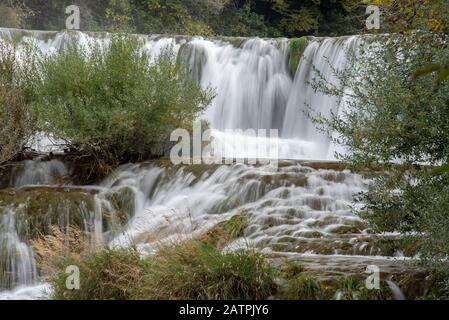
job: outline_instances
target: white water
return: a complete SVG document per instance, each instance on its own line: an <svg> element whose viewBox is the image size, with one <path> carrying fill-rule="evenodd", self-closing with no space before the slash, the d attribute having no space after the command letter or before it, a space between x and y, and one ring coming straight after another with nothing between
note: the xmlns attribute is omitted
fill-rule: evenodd
<svg viewBox="0 0 449 320"><path fill-rule="evenodd" d="M4 208L1 216L0 217L0 258L2 256L0 270L0 288L11 287L19 285L30 285L35 281L36 275L36 267L32 250L27 243L23 242L19 236L18 231L21 227L21 221L17 221L14 210L10 208Z"/></svg>
<svg viewBox="0 0 449 320"><path fill-rule="evenodd" d="M75 187L86 192L97 190L92 196L94 208L86 213L83 228L94 235L94 240L102 238L112 247L135 245L144 254L150 254L162 243L194 238L201 235L218 223L239 214L248 218L248 224L243 237L229 244L226 251L249 247L268 253L275 252L298 257L305 263L316 269L340 269L345 272L353 266L357 270L366 263L373 261L394 272L401 271L390 262L393 257L382 257L383 251L372 242L377 235L371 234L366 224L351 211L353 195L366 189L368 181L354 173L324 169L315 169L295 161L282 161L277 170L269 166L228 165L208 166L175 166L155 163L131 164L122 166L97 186ZM29 299L46 297L41 289L50 289L44 284L36 283L36 269L31 248L21 237L21 225L14 219L20 208L6 208L6 214L0 215L7 232L0 232L0 248L8 247L6 260L11 262L10 272L16 276L15 282L5 286L13 290L0 292L0 299ZM123 194L130 207L129 220L121 229L116 229L117 224L111 223L117 215L110 196ZM62 198L60 215L64 218L70 207ZM37 163L26 168L38 167L47 168L49 174L53 168L50 163L46 166ZM25 190L38 190L37 186L28 186ZM45 178L40 181L33 180L34 185L46 182Z"/></svg>
<svg viewBox="0 0 449 320"><path fill-rule="evenodd" d="M345 53L347 49L354 49L359 43L359 37L325 38L311 38L294 78L290 74L288 67L288 39L265 40L257 38L247 39L236 38L206 39L199 37L180 37L140 36L144 43L144 47L153 61L164 48L172 47L190 66L192 77L205 88L215 89L216 98L203 116L215 130L217 139L227 139L224 133L225 129L268 129L278 129L280 139L275 143L279 145L281 159L305 159L324 160L333 159L334 148L329 138L318 132L312 122L304 113L306 105L317 112L327 115L331 112L338 113L340 108L337 104L335 98L324 96L313 89L309 83L316 76L312 70L312 64L328 79L334 80L330 66L338 69L346 67ZM106 45L110 42L110 35L78 32L56 32L28 31L0 28L0 39L19 39L23 42L35 42L44 54L50 54L60 51L71 41L75 41L80 45L87 48L89 43L96 42ZM247 156L243 150L241 157Z"/></svg>

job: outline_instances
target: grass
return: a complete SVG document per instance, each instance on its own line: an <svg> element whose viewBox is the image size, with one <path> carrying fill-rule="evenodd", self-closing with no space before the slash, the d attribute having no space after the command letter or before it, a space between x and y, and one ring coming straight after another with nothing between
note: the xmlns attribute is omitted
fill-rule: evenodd
<svg viewBox="0 0 449 320"><path fill-rule="evenodd" d="M283 300L327 300L329 294L326 287L321 283L314 279L312 275L303 270L302 266L294 262L288 261L281 267L280 276L286 283L279 287L276 296L276 298Z"/></svg>
<svg viewBox="0 0 449 320"><path fill-rule="evenodd" d="M86 244L89 242L80 231L74 229L67 233L56 229L53 235L36 240L33 244L41 269L45 271L54 290L50 298L73 300L125 300L129 299L162 300L182 299L191 300L223 299L230 300L255 300L266 299L274 293L274 272L263 255L252 251L242 251L226 253L204 242L192 240L176 244L160 246L154 256L142 258L135 248L119 249L98 249ZM80 290L67 290L66 285L67 274L65 272L68 265L77 265L80 271Z"/></svg>
<svg viewBox="0 0 449 320"><path fill-rule="evenodd" d="M249 250L226 252L204 240L190 240L172 244L160 245L153 256L144 257L134 248L104 248L93 246L93 242L86 234L75 228L64 230L53 228L53 234L34 241L33 245L40 268L48 277L47 281L54 287L50 299L67 300L261 300L272 298L286 300L389 300L393 298L392 293L385 281L381 281L381 290L367 290L361 277L344 277L336 281L322 281L317 279L316 275L305 270L300 264L289 261L275 269L262 254ZM67 275L66 268L72 265L78 266L80 273L80 290L68 290L66 286ZM241 216L237 215L233 219L223 222L220 230L241 230L241 228L223 228L223 226L243 226Z"/></svg>
<svg viewBox="0 0 449 320"><path fill-rule="evenodd" d="M225 253L218 249L209 245L194 241L190 241L182 244L161 248L155 256L149 259L151 264L151 272L145 275L142 285L137 288L135 298L154 299L169 299L208 300L213 299L224 300L258 300L268 298L274 290L273 271L264 257L257 253L250 251L244 251Z"/></svg>

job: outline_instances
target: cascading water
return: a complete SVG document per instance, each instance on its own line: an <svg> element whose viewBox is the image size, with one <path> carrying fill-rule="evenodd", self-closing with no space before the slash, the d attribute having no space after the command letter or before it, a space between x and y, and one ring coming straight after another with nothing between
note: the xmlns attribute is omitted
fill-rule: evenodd
<svg viewBox="0 0 449 320"><path fill-rule="evenodd" d="M0 267L6 260L5 269L15 274L14 280L7 283L0 280L0 290L33 283L36 273L31 247L27 244L15 219L18 212L25 212L43 206L36 221L42 226L50 224L66 225L74 221L112 246L124 246L134 243L144 253L151 253L155 243L200 235L218 223L237 215L243 215L249 220L244 237L233 242L226 249L232 250L244 246L254 247L270 254L283 254L293 258L301 257L301 263L324 274L345 274L349 269L359 271L373 263L382 267L384 272L399 272L401 268L384 257L394 255L376 244L377 237L351 209L353 195L365 189L367 182L359 175L334 167L332 163L306 164L295 161L281 161L278 168L244 165L176 166L156 162L123 166L96 186L75 186L64 178L71 174L70 166L57 160L47 161L37 159L16 165L5 178L0 176L0 220L6 231L0 230ZM145 48L153 60L164 48L171 47L189 64L194 79L204 87L214 88L217 93L213 103L203 116L210 122L215 140L225 141L230 136L226 129L278 129L281 137L276 140L280 159L332 159L333 146L328 138L318 133L313 124L304 113L305 105L320 113L339 112L337 101L314 91L309 83L313 78L312 65L332 80L329 64L337 68L345 68L345 51L356 48L360 39L356 37L311 39L293 79L288 68L288 40L238 39L227 38L213 39L183 37L141 36ZM33 40L45 54L59 51L72 40L84 46L93 41L107 44L111 36L107 34L26 31L0 28L0 39ZM42 285L0 292L0 298L39 297ZM22 207L16 203L15 197L21 197ZM15 259L11 259L13 251L21 253ZM35 201L50 196L43 204Z"/></svg>
<svg viewBox="0 0 449 320"><path fill-rule="evenodd" d="M333 159L333 149L330 139L317 131L314 125L304 112L306 105L317 112L326 115L339 110L336 99L315 91L310 84L315 75L312 66L316 67L327 79L334 80L331 66L338 69L345 67L346 50L356 48L360 40L356 37L326 38L311 38L298 67L294 80L287 66L289 51L287 39L266 40L257 38L248 39L236 38L208 39L197 37L140 36L151 59L155 59L163 49L171 48L188 64L193 78L199 82L203 87L215 90L216 98L203 116L210 123L215 139L221 141L227 138L226 130L238 129L243 130L278 129L280 139L275 138L279 147L279 159L302 159L325 160ZM23 42L34 42L46 54L51 54L63 49L72 41L87 48L89 43L96 42L106 45L110 42L110 35L78 32L54 32L28 31L0 28L0 39L18 39ZM240 158L246 154L237 154Z"/></svg>
<svg viewBox="0 0 449 320"><path fill-rule="evenodd" d="M19 285L28 285L33 283L36 279L36 267L32 250L26 243L21 240L17 230L18 229L15 210L9 208L5 208L3 213L0 217L0 288L7 288Z"/></svg>

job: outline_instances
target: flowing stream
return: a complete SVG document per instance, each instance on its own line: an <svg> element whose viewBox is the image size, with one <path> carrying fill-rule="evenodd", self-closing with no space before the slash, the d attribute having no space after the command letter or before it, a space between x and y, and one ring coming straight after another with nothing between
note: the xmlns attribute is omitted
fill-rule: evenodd
<svg viewBox="0 0 449 320"><path fill-rule="evenodd" d="M244 236L228 245L226 251L244 247L256 248L269 255L280 255L293 259L299 259L306 268L317 271L323 277L362 272L369 265L378 265L386 275L403 273L405 253L379 245L379 239L395 239L398 235L376 235L351 209L354 195L366 189L369 182L360 175L346 170L342 164L332 162L335 149L329 138L321 134L304 113L306 105L324 115L341 111L336 99L317 93L308 83L313 79L312 64L332 80L331 67L346 68L345 52L356 48L361 41L360 37L310 38L294 77L288 67L289 47L287 39L265 39L140 36L152 60L165 48L170 47L190 66L192 77L205 88L215 88L217 96L203 116L210 124L217 141L229 139L228 129L279 129L279 136L275 142L279 147L279 166L264 165L254 166L244 164L176 166L164 161L125 165L96 185L80 187L67 179L71 172L71 164L55 160L35 159L12 165L0 178L0 298L39 298L48 285L40 283L32 248L29 244L37 228L44 229L53 224L65 226L75 222L112 246L127 246L135 243L143 254L151 254L157 243L199 236L220 222L237 215L243 215L249 220ZM14 39L20 42L33 41L47 54L60 51L72 40L84 46L93 41L108 44L110 34L29 31L0 28L0 39Z"/></svg>

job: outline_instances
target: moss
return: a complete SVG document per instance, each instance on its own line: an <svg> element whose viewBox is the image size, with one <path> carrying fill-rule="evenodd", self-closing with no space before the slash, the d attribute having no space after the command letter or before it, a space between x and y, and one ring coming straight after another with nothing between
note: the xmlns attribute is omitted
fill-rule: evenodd
<svg viewBox="0 0 449 320"><path fill-rule="evenodd" d="M216 247L223 247L233 240L243 236L244 232L248 225L248 219L246 213L234 215L231 219L219 223L212 228L207 233L200 237L200 241Z"/></svg>
<svg viewBox="0 0 449 320"><path fill-rule="evenodd" d="M199 164L195 165L187 165L181 166L183 165L174 166L177 168L183 167L184 171L193 174L197 180L201 178L205 173L211 173L215 171L219 166L220 165L213 165L215 164L210 165L202 164Z"/></svg>
<svg viewBox="0 0 449 320"><path fill-rule="evenodd" d="M293 77L295 75L300 61L305 50L308 44L308 40L304 37L300 37L302 38L295 38L290 40L289 43L289 65L290 71Z"/></svg>
<svg viewBox="0 0 449 320"><path fill-rule="evenodd" d="M360 233L360 230L355 226L342 225L331 229L330 232L334 234L356 234Z"/></svg>
<svg viewBox="0 0 449 320"><path fill-rule="evenodd" d="M19 224L19 234L22 239L33 239L40 234L44 234L48 233L50 226L55 225L62 227L66 227L70 225L77 226L84 230L93 228L92 222L93 214L95 211L95 196L99 190L84 188L58 187L26 187L17 190L11 189L0 190L0 209L3 207L12 207L16 208L16 214L19 215L18 221L24 221ZM133 202L128 201L131 196L131 191L124 189L110 196L114 212L108 212L106 208L102 208L103 222L103 227L105 231L112 229L118 222L122 225L128 221L132 214L133 210Z"/></svg>
<svg viewBox="0 0 449 320"><path fill-rule="evenodd" d="M325 180L331 182L340 183L344 182L347 177L347 174L344 172L336 172L338 171L330 172L332 171L322 174L321 177Z"/></svg>
<svg viewBox="0 0 449 320"><path fill-rule="evenodd" d="M115 212L115 215L118 220L117 223L123 225L134 215L135 209L135 195L131 188L127 187L119 189L120 190L108 194L107 198L111 203Z"/></svg>

